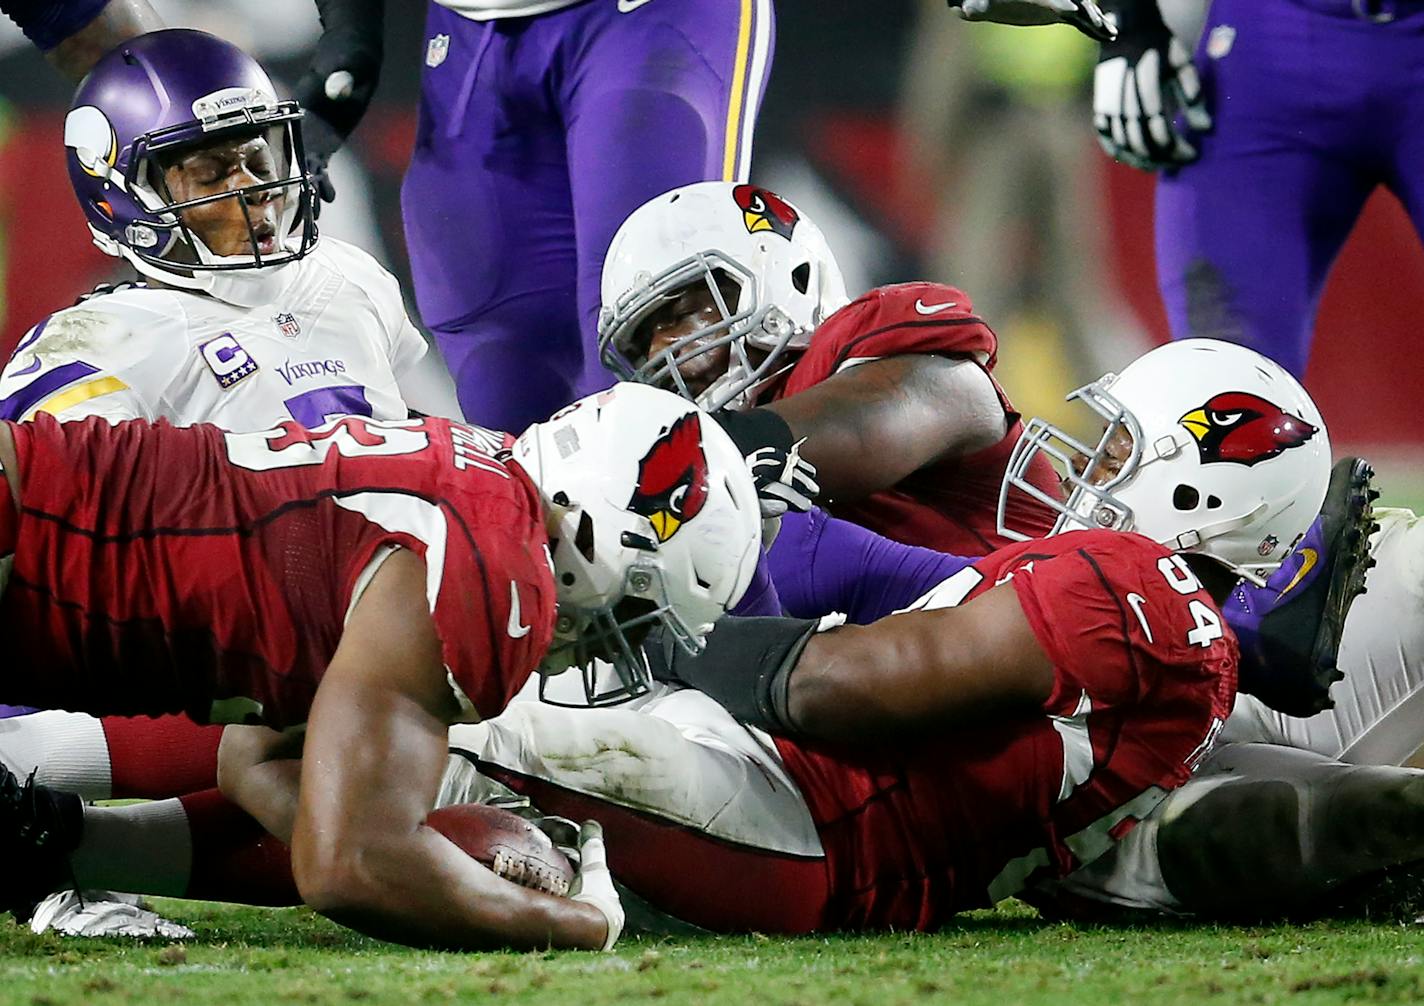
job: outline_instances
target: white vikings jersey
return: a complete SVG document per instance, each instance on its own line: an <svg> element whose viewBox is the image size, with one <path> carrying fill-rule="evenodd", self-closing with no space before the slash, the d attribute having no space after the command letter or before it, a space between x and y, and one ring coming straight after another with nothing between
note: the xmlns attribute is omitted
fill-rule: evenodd
<svg viewBox="0 0 1424 1006"><path fill-rule="evenodd" d="M580 0L435 0L441 5L471 20L483 21L540 14L571 6ZM641 4L630 1L627 5L629 9Z"/></svg>
<svg viewBox="0 0 1424 1006"><path fill-rule="evenodd" d="M265 428L290 418L310 427L344 414L403 420L408 414L405 384L437 361L405 313L397 281L367 254L348 244L327 238L314 252L290 266L291 277L276 301L253 308L237 307L205 295L174 289L130 288L95 296L48 317L27 334L0 375L0 419L25 420L43 411L64 420L98 415L115 422L130 418L165 419L183 426L204 421L237 431ZM457 418L459 414L421 402L412 407Z"/></svg>

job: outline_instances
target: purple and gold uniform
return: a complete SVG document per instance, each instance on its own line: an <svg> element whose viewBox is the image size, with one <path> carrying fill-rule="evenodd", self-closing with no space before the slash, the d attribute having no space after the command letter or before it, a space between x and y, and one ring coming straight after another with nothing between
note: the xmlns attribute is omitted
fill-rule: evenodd
<svg viewBox="0 0 1424 1006"><path fill-rule="evenodd" d="M424 323L433 330L456 382L465 416L500 429L520 429L566 403L612 382L598 360L596 326L602 259L615 231L629 212L662 191L699 180L747 178L752 130L770 66L774 27L770 0L588 0L572 3L477 3L450 0L430 4L418 135L401 196L417 301Z"/></svg>

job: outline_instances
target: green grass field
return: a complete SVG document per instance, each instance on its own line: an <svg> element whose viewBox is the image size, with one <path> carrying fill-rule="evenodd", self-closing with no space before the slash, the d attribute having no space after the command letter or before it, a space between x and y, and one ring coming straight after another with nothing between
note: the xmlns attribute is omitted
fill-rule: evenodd
<svg viewBox="0 0 1424 1006"><path fill-rule="evenodd" d="M165 901L158 907L197 930L199 938L181 945L66 939L9 926L0 930L0 1003L27 1006L86 1004L383 1004L470 1002L586 1005L647 1002L784 1006L874 1006L934 1002L962 1004L1110 1004L1413 1002L1424 1000L1424 928L1346 923L1244 928L1173 926L1165 929L1093 928L1041 922L1019 906L969 915L941 934L781 939L753 937L625 942L615 953L457 954L413 951L359 938L304 911L275 911Z"/></svg>

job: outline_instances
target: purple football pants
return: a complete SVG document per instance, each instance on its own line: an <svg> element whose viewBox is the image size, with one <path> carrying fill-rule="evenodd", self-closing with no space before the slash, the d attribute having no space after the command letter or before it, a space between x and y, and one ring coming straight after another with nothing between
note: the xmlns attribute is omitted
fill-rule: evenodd
<svg viewBox="0 0 1424 1006"><path fill-rule="evenodd" d="M1196 57L1215 121L1215 130L1200 139L1201 159L1158 181L1156 235L1159 281L1174 338L1206 335L1253 347L1300 376L1306 367L1317 305L1330 267L1375 185L1383 184L1399 198L1419 231L1424 235L1424 0L1214 0Z"/></svg>
<svg viewBox="0 0 1424 1006"><path fill-rule="evenodd" d="M633 209L669 188L704 180L747 178L753 126L771 63L775 27L770 0L588 0L541 16L473 22L431 2L416 146L401 190L404 225L420 315L435 334L455 381L466 418L484 425L517 432L575 398L607 386L613 378L598 363L596 331L601 263L617 227Z"/></svg>

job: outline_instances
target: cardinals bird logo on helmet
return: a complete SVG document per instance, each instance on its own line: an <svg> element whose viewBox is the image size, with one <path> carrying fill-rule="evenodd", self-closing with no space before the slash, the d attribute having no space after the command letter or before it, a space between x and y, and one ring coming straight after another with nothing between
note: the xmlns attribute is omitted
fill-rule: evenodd
<svg viewBox="0 0 1424 1006"><path fill-rule="evenodd" d="M1214 396L1203 405L1183 415L1178 421L1195 439L1202 463L1227 462L1251 466L1279 455L1310 440L1318 432L1315 426L1259 396L1243 392L1225 392Z"/></svg>
<svg viewBox="0 0 1424 1006"><path fill-rule="evenodd" d="M638 479L627 508L648 518L660 543L668 541L684 523L697 515L708 498L708 466L701 439L698 413L690 412L679 419L656 441L639 463Z"/></svg>
<svg viewBox="0 0 1424 1006"><path fill-rule="evenodd" d="M748 232L753 234L764 231L771 231L789 240L799 220L799 213L780 197L766 189L748 184L735 186L732 193L734 201L743 210L743 219Z"/></svg>

